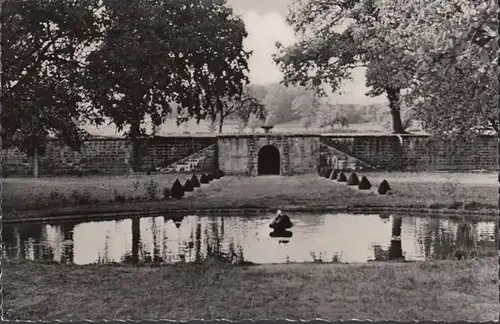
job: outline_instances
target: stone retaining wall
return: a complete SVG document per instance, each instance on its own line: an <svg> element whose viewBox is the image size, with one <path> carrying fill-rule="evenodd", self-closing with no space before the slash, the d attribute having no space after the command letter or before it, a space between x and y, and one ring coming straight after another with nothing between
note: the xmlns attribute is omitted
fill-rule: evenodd
<svg viewBox="0 0 500 324"><path fill-rule="evenodd" d="M366 162L384 169L416 171L459 171L482 170L498 170L498 139L494 136L481 136L473 143L465 143L460 141L446 142L436 140L424 135L404 135L400 136L390 135L377 136L369 135L333 135L331 136L322 136L322 141L326 144L345 152Z"/></svg>
<svg viewBox="0 0 500 324"><path fill-rule="evenodd" d="M298 134L271 134L253 135L193 136L161 137L145 140L143 146L142 169L146 171L154 167L166 166L213 144L218 143L214 158L225 174L257 175L259 150L266 145L274 145L280 153L280 174L287 175L313 173L326 166L325 163L334 150L325 151L319 144L323 143L380 169L418 171L445 171L498 170L498 141L496 136L481 136L473 143L465 143L461 142L449 143L440 142L424 135L378 135L328 134L324 135ZM53 141L49 141L44 155L39 158L39 171L41 175L62 175L79 173L123 174L131 172L131 166L133 155L132 144L127 139L93 139L84 143L81 152L76 152ZM11 148L0 152L3 168L11 175L31 174L31 159L17 148Z"/></svg>

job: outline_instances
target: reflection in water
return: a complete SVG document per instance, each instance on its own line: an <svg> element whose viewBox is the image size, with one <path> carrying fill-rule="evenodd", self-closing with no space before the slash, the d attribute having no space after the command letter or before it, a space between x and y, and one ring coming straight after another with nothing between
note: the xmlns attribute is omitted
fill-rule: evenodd
<svg viewBox="0 0 500 324"><path fill-rule="evenodd" d="M221 261L228 262L239 262L243 260L258 263L312 262L364 262L372 260L384 261L391 260L457 259L495 253L495 222L470 223L447 219L390 216L389 218L375 215L328 214L324 215L304 214L291 215L294 225L294 232L287 230L269 232L269 223L274 217L270 214L256 217L251 215L226 217L216 216L205 217L189 216L173 218L167 216L138 218L99 222L43 224L38 223L3 226L3 257L15 259L48 260L64 263L86 264L91 263L124 262L134 263L145 262L161 263Z"/></svg>
<svg viewBox="0 0 500 324"><path fill-rule="evenodd" d="M268 234L270 235L268 236L275 238L289 238L293 236L293 232L292 232L288 230L274 230Z"/></svg>
<svg viewBox="0 0 500 324"><path fill-rule="evenodd" d="M171 217L172 221L178 229L180 227L184 218L184 216L175 215Z"/></svg>

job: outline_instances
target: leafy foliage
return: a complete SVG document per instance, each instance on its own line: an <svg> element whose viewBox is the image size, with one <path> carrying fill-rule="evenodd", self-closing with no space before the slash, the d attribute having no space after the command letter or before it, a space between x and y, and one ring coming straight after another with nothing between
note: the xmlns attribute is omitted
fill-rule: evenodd
<svg viewBox="0 0 500 324"><path fill-rule="evenodd" d="M276 123L284 123L298 118L297 114L294 113L292 106L293 101L301 95L307 93L307 90L302 87L290 86L286 86L279 84L272 84L267 88L267 92L262 100L263 104L266 106L268 114L273 114L276 118Z"/></svg>
<svg viewBox="0 0 500 324"><path fill-rule="evenodd" d="M292 105L292 111L301 118L301 123L307 130L311 125L317 115L319 107L321 103L313 93L309 92L301 95L293 100Z"/></svg>
<svg viewBox="0 0 500 324"><path fill-rule="evenodd" d="M343 80L350 78L352 69L362 66L366 68L366 83L371 89L369 95L376 96L384 93L388 96L393 130L397 133L403 132L407 123L402 123L401 108L406 103L411 111L408 119L419 120L427 131L441 136L469 138L485 130L497 129L498 121L493 116L498 84L497 76L498 34L496 30L498 6L495 1L427 0L406 1L402 0L345 0L326 2L319 0L296 0L287 21L299 35L299 41L292 46L284 47L278 44L279 51L275 58L285 75L284 84L302 84L324 95L324 85L329 85L333 91L338 90Z"/></svg>
<svg viewBox="0 0 500 324"><path fill-rule="evenodd" d="M172 105L176 104L178 122L181 123L193 117L198 121L207 117L213 117L218 111L223 97L230 97L241 94L242 88L246 81L247 61L249 54L242 49L242 41L246 34L243 23L223 1L191 0L187 2L179 0L169 1L141 0L125 3L115 0L107 0L105 13L106 29L103 42L89 57L89 64L85 77L87 94L96 108L102 116L111 119L120 132L130 125L128 136L133 139L135 146L135 168L139 167L140 139L145 133L145 129L141 128L141 124L146 118L150 118L154 128L163 123L172 109Z"/></svg>
<svg viewBox="0 0 500 324"><path fill-rule="evenodd" d="M382 24L394 24L397 18L398 29L388 30L387 38L394 43L404 43L406 48L405 59L415 63L414 75L405 100L414 106L416 117L421 120L425 129L437 135L447 138L454 138L458 137L472 139L479 133L497 128L498 121L494 116L497 103L498 81L497 75L498 71L497 62L499 53L498 49L497 16L498 7L495 1L458 1L421 0L410 3L400 1L384 0L381 5ZM419 15L401 15L399 11L419 12ZM393 6L398 6L397 12Z"/></svg>
<svg viewBox="0 0 500 324"><path fill-rule="evenodd" d="M1 46L2 50L2 104L3 108L1 117L2 129L1 135L6 145L18 145L28 150L30 156L39 150L34 150L50 135L54 135L66 144L75 149L79 149L86 135L81 126L80 121L93 116L81 93L82 85L79 78L85 66L85 59L88 54L87 48L99 40L101 25L100 19L95 13L101 8L98 0L71 1L67 0L41 0L25 1L7 0L2 2L2 10L1 14L2 28Z"/></svg>
<svg viewBox="0 0 500 324"><path fill-rule="evenodd" d="M230 99L224 98L221 103L214 112L216 113L212 115L212 122L217 123L219 133L221 133L223 124L225 119L234 115L239 122L241 130L247 126L251 116L253 115L260 119L264 117L265 111L264 105L252 94L251 89L245 87L241 95L237 95Z"/></svg>
<svg viewBox="0 0 500 324"><path fill-rule="evenodd" d="M367 86L372 88L368 95L376 96L386 93L390 102L391 113L394 117L393 130L398 133L405 132L399 120L400 104L399 92L406 83L407 78L400 62L401 54L397 48L392 48L379 34L383 31L377 29L378 11L374 0L345 0L326 2L319 0L296 0L287 20L299 37L299 41L288 47L277 44L278 52L274 59L284 74L284 84L299 84L313 90L320 95L325 95L325 85L329 86L332 91L338 91L343 81L351 78L352 69L360 67L366 67Z"/></svg>

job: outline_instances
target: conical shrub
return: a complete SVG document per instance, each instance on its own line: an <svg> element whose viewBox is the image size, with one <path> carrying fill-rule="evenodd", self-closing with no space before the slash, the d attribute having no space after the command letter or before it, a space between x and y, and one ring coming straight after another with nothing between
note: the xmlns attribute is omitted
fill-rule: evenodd
<svg viewBox="0 0 500 324"><path fill-rule="evenodd" d="M340 182L346 182L347 180L347 179L343 171L340 171L337 177L337 181Z"/></svg>
<svg viewBox="0 0 500 324"><path fill-rule="evenodd" d="M385 180L383 180L380 184L377 191L378 191L379 194L384 195L389 191L391 190L391 189L387 181Z"/></svg>
<svg viewBox="0 0 500 324"><path fill-rule="evenodd" d="M220 179L221 177L220 171L218 169L214 171L213 176L214 179Z"/></svg>
<svg viewBox="0 0 500 324"><path fill-rule="evenodd" d="M332 168L327 168L324 173L323 176L323 177L328 178L329 178L329 177L333 170Z"/></svg>
<svg viewBox="0 0 500 324"><path fill-rule="evenodd" d="M191 182L190 179L187 179L183 187L185 192L190 192L194 191L194 187Z"/></svg>
<svg viewBox="0 0 500 324"><path fill-rule="evenodd" d="M182 185L178 179L176 179L171 188L171 194L173 198L178 199L182 198L184 195L184 189Z"/></svg>
<svg viewBox="0 0 500 324"><path fill-rule="evenodd" d="M202 184L208 184L209 182L209 181L206 174L202 174L201 178L200 176L200 181L198 181Z"/></svg>
<svg viewBox="0 0 500 324"><path fill-rule="evenodd" d="M336 180L338 176L339 171L338 169L334 169L331 173L329 177L332 180Z"/></svg>
<svg viewBox="0 0 500 324"><path fill-rule="evenodd" d="M358 177L356 173L354 172L353 171L347 181L347 185L351 186L358 185L359 185L360 182Z"/></svg>
<svg viewBox="0 0 500 324"><path fill-rule="evenodd" d="M361 179L360 183L359 181L358 189L363 190L369 190L371 187L372 186L368 179L367 180L366 176L363 176Z"/></svg>
<svg viewBox="0 0 500 324"><path fill-rule="evenodd" d="M207 174L207 178L208 182L212 181L214 179L212 175L213 174L208 173L210 174Z"/></svg>
<svg viewBox="0 0 500 324"><path fill-rule="evenodd" d="M199 187L200 187L200 183L198 179L194 173L190 180L192 185L194 188Z"/></svg>

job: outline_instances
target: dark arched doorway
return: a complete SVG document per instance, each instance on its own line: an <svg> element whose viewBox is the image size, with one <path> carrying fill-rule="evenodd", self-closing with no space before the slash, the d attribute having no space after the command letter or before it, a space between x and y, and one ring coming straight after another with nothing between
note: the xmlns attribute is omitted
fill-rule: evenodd
<svg viewBox="0 0 500 324"><path fill-rule="evenodd" d="M258 154L258 175L280 175L280 155L279 151L275 146L271 145L266 145L261 148Z"/></svg>

